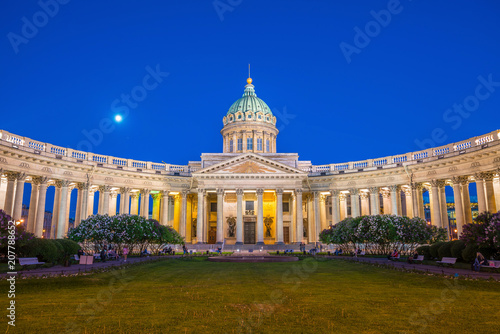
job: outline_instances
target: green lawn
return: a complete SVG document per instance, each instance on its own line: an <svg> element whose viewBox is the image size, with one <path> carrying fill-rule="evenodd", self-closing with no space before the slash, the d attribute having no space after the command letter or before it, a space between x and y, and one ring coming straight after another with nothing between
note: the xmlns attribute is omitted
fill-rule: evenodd
<svg viewBox="0 0 500 334"><path fill-rule="evenodd" d="M17 311L16 328L10 328L8 333L330 333L492 333L498 331L500 315L500 282L448 280L439 277L404 273L363 264L334 260L309 259L291 263L260 263L240 264L207 262L204 257L190 259L168 260L134 266L117 271L86 276L52 279L30 279L17 281ZM7 291L7 283L2 280L2 291ZM5 297L2 310L7 306Z"/></svg>

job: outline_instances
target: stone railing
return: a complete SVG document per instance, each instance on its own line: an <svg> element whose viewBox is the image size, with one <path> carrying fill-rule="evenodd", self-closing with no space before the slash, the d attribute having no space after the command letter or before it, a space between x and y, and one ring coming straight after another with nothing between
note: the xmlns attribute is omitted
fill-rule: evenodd
<svg viewBox="0 0 500 334"><path fill-rule="evenodd" d="M434 148L430 148L425 150L380 158L358 161L323 165L319 165L302 168L303 171L308 172L310 176L316 176L361 171L366 171L397 167L427 161L444 158L488 147L490 145L500 144L500 130L496 130L484 135L472 138L458 142Z"/></svg>
<svg viewBox="0 0 500 334"><path fill-rule="evenodd" d="M17 148L25 151L44 156L103 167L134 171L181 176L189 176L198 169L185 165L176 165L165 163L155 163L148 161L140 161L96 154L57 146L13 134L0 129L0 144ZM311 166L300 169L313 176L373 170L397 167L410 164L444 158L488 147L490 145L500 144L500 129L484 135L472 138L459 142L415 152L367 160Z"/></svg>
<svg viewBox="0 0 500 334"><path fill-rule="evenodd" d="M8 132L4 130L0 130L0 144L10 146L24 151L49 157L59 159L101 167L113 168L130 171L136 171L181 176L190 176L194 169L186 165L177 165L165 163L156 163L148 161L141 161L130 159L126 159L110 156L96 154L57 146L47 143L40 142L27 137L19 136Z"/></svg>

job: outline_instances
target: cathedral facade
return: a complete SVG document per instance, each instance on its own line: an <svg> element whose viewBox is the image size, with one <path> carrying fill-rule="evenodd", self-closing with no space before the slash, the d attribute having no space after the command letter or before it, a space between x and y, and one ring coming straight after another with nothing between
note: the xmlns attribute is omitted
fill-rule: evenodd
<svg viewBox="0 0 500 334"><path fill-rule="evenodd" d="M75 150L41 142L5 131L0 130L0 207L17 220L21 219L24 189L30 184L31 192L27 219L22 222L28 230L40 237L61 238L67 233L70 218L74 218L75 226L92 214L139 214L173 227L191 244L262 245L277 245L299 243L317 243L321 231L347 217L385 213L425 218L423 196L427 191L430 199L431 224L449 229L459 235L464 224L472 221L470 183L476 182L478 211L496 212L500 207L500 130L436 148L361 161L315 165L308 161L300 161L297 153L278 153L276 119L265 102L258 97L249 77L242 97L233 103L223 118L222 139L222 153L203 153L200 161L182 165L125 159ZM48 187L55 187L51 227L43 227ZM455 210L454 225L450 224L445 187L452 187ZM76 197L76 208L70 209L72 195ZM74 217L69 217L69 211L76 212Z"/></svg>

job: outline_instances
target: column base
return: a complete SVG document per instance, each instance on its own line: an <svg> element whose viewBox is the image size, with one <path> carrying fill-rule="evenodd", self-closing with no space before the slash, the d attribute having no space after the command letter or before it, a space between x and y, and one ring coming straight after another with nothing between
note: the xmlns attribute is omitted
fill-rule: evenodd
<svg viewBox="0 0 500 334"><path fill-rule="evenodd" d="M276 242L275 245L285 245L284 242Z"/></svg>
<svg viewBox="0 0 500 334"><path fill-rule="evenodd" d="M258 242L254 245L260 246L264 246L266 244L263 242Z"/></svg>
<svg viewBox="0 0 500 334"><path fill-rule="evenodd" d="M243 242L236 242L235 245L243 245Z"/></svg>

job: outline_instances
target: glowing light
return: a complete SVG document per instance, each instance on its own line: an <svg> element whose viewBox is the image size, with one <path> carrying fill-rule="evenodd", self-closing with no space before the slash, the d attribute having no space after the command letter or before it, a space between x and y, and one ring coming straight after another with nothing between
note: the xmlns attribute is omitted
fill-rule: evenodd
<svg viewBox="0 0 500 334"><path fill-rule="evenodd" d="M115 121L119 123L120 122L124 119L123 118L122 116L118 114L119 115L115 115L114 120L115 118Z"/></svg>

